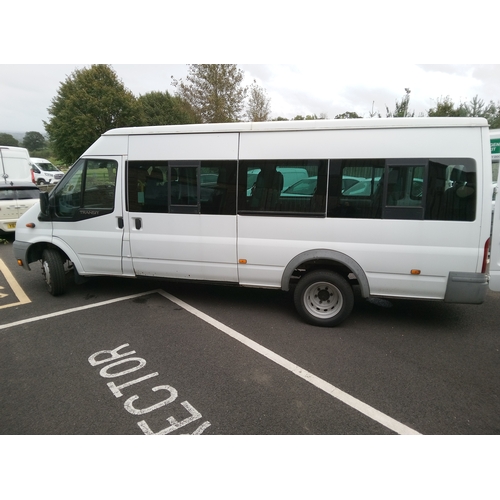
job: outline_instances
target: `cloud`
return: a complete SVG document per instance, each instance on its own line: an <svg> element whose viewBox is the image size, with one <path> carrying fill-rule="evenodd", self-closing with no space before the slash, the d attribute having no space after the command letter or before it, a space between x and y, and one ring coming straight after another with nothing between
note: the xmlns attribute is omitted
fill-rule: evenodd
<svg viewBox="0 0 500 500"><path fill-rule="evenodd" d="M500 64L396 64L390 61L370 60L357 58L350 60L333 56L327 60L289 64L244 64L238 65L245 73L245 84L249 86L255 80L266 92L271 101L271 114L273 118L280 116L290 119L298 115L326 113L329 119L347 111L353 111L367 118L372 108L385 116L386 106L393 111L396 100L400 101L408 87L411 91L410 108L418 115L435 106L438 99L448 96L456 103L467 102L476 95L486 102L500 103ZM0 132L44 131L43 120L48 120L48 109L61 84L76 68L84 68L84 64L0 64ZM185 79L188 73L188 64L112 64L113 68L126 87L137 96L153 91L167 91L174 93L171 77Z"/></svg>

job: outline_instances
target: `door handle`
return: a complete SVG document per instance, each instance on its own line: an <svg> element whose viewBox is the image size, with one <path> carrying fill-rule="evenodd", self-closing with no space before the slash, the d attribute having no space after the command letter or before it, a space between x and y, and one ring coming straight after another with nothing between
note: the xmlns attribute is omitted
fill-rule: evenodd
<svg viewBox="0 0 500 500"><path fill-rule="evenodd" d="M123 229L124 227L124 222L123 217L118 217L117 220L118 227L119 229Z"/></svg>
<svg viewBox="0 0 500 500"><path fill-rule="evenodd" d="M136 218L135 221L135 227L138 231L139 230L142 228L142 219L140 218Z"/></svg>

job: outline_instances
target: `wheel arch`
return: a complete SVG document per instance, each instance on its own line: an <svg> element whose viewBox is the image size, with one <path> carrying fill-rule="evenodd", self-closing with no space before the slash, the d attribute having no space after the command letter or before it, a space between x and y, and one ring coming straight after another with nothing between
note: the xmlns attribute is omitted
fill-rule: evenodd
<svg viewBox="0 0 500 500"><path fill-rule="evenodd" d="M299 277L310 270L323 268L338 272L346 277L350 274L354 275L360 287L362 297L367 298L370 296L370 289L368 280L364 271L360 265L353 259L344 253L327 249L316 249L303 252L294 257L286 266L282 276L281 285L282 290L289 291L293 277Z"/></svg>
<svg viewBox="0 0 500 500"><path fill-rule="evenodd" d="M38 241L38 242L31 244L27 250L27 258L28 266L32 263L42 259L42 254L45 249L50 248L59 251L63 258L63 260L67 260L71 261L79 273L82 269L81 264L78 258L74 252L72 252L71 248L64 244L64 248L51 242L43 241Z"/></svg>

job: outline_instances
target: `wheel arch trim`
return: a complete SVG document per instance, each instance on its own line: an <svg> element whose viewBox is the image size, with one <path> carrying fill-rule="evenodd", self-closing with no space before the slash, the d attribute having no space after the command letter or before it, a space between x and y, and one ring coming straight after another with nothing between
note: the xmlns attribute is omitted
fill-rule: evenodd
<svg viewBox="0 0 500 500"><path fill-rule="evenodd" d="M74 266L77 270L79 274L83 274L84 270L80 261L77 254L73 250L70 246L65 243L64 240L53 238L52 243L53 248L57 249L67 256L68 259L72 262Z"/></svg>
<svg viewBox="0 0 500 500"><path fill-rule="evenodd" d="M361 266L353 259L344 253L333 250L325 249L315 249L303 252L294 257L287 265L284 270L281 281L281 288L285 291L289 291L291 277L295 269L308 262L319 260L327 260L333 263L339 263L347 267L351 273L355 275L360 287L362 297L367 298L370 296L370 289L367 277Z"/></svg>

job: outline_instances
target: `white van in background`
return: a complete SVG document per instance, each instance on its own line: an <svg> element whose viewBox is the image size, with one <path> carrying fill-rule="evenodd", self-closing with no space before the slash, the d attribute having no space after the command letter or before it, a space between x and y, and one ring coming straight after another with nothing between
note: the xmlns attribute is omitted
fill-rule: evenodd
<svg viewBox="0 0 500 500"><path fill-rule="evenodd" d="M48 160L41 158L31 158L31 163L34 176L34 182L39 185L48 184L56 184L64 176L63 172L56 167Z"/></svg>
<svg viewBox="0 0 500 500"><path fill-rule="evenodd" d="M27 149L19 147L7 146L0 146L0 182L3 184L7 184L21 182L32 182L30 157Z"/></svg>

